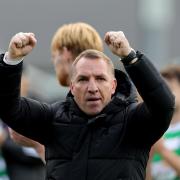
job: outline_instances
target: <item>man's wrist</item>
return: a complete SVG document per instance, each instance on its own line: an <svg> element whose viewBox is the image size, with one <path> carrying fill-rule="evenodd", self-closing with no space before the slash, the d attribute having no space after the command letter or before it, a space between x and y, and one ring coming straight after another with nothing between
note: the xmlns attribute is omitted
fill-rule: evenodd
<svg viewBox="0 0 180 180"><path fill-rule="evenodd" d="M20 63L22 60L23 62L23 58L19 60L20 59L14 60L16 59L11 60L13 59L9 59L8 54L8 52L6 52L3 59L4 62L9 65L16 65Z"/></svg>
<svg viewBox="0 0 180 180"><path fill-rule="evenodd" d="M127 56L120 59L124 65L128 65L133 64L138 60L136 53L134 49L131 50L131 51Z"/></svg>

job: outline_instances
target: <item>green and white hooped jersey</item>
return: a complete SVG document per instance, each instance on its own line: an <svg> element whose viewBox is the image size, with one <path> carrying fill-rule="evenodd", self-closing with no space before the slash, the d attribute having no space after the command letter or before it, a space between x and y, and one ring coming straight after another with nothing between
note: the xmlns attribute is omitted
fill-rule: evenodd
<svg viewBox="0 0 180 180"><path fill-rule="evenodd" d="M9 180L9 178L7 174L6 168L6 164L5 161L1 155L1 152L0 154L0 180Z"/></svg>
<svg viewBox="0 0 180 180"><path fill-rule="evenodd" d="M159 154L156 154L153 156L151 168L152 170L152 174L153 180L180 180L180 176L179 178L176 173L162 158ZM175 152L176 154L180 156L180 122L177 123L172 125L171 125L165 133L163 137L164 137L164 142L166 147L171 150Z"/></svg>

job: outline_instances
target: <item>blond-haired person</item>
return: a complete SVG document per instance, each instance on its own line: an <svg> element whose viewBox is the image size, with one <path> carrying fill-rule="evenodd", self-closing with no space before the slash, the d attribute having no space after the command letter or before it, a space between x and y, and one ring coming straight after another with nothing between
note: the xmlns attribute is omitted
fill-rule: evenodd
<svg viewBox="0 0 180 180"><path fill-rule="evenodd" d="M94 49L99 51L103 51L103 43L101 38L98 32L90 25L86 23L82 22L78 22L74 23L66 24L60 27L59 28L54 35L52 39L51 45L51 49L52 59L54 66L57 78L62 86L69 86L70 82L69 73L70 75L70 68L72 63L79 54L85 50L90 49Z"/></svg>

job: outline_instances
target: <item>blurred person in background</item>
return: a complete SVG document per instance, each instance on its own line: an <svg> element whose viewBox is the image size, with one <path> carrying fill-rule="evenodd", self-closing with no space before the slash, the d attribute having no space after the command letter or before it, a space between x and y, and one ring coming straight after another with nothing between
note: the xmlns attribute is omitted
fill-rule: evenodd
<svg viewBox="0 0 180 180"><path fill-rule="evenodd" d="M96 30L90 25L86 23L81 22L77 22L77 23L64 24L63 26L59 27L59 28L54 35L52 39L51 46L51 50L52 60L56 74L57 78L59 81L60 85L65 86L69 86L70 84L70 73L71 65L75 59L79 54L85 50L90 49L94 49L99 51L103 51L103 42L100 36Z"/></svg>
<svg viewBox="0 0 180 180"><path fill-rule="evenodd" d="M7 166L3 155L2 152L2 147L4 143L7 139L7 133L4 127L3 121L2 123L0 120L0 180L10 180L9 177L7 170Z"/></svg>
<svg viewBox="0 0 180 180"><path fill-rule="evenodd" d="M44 164L39 156L40 155L44 157L43 153L43 146L39 144L39 143L25 137L24 137L10 129L9 128L11 136L15 136L16 141L17 143L20 138L22 143L23 140L27 142L29 147L26 147L19 145L13 141L10 137L7 137L7 138L2 145L2 152L7 164L7 169L10 180L44 180L45 176L45 168ZM21 84L21 96L26 97L27 97L29 88L29 80L26 74L24 72L22 77ZM36 148L37 152L35 150ZM7 132L8 134L8 129Z"/></svg>
<svg viewBox="0 0 180 180"><path fill-rule="evenodd" d="M180 65L170 65L160 72L164 78L175 96L175 110L170 126L163 136L160 140L156 142L151 151L151 157L149 161L148 176L148 180L152 179L155 180L179 180L180 178Z"/></svg>
<svg viewBox="0 0 180 180"><path fill-rule="evenodd" d="M113 180L122 179L136 179L140 180L145 178L145 170L151 145L159 139L168 127L174 110L174 98L167 86L156 69L144 55L139 52L136 53L131 47L123 32L120 31L116 32L108 32L105 36L105 42L113 53L120 57L131 80L126 75L124 72L116 70L115 74L112 61L102 52L95 50L86 50L77 57L73 64L71 74L70 92L67 98L64 102L58 102L50 105L26 98L19 97L19 88L22 66L24 57L32 51L36 44L36 39L33 33L19 33L12 37L8 50L5 55L1 54L0 78L0 82L3 82L3 87L0 91L0 113L2 118L6 123L17 131L28 137L30 137L45 145L46 149L46 153L47 179L52 179L56 180L65 179L71 180L80 179L109 179ZM137 103L131 79L136 86L140 94L145 103Z"/></svg>

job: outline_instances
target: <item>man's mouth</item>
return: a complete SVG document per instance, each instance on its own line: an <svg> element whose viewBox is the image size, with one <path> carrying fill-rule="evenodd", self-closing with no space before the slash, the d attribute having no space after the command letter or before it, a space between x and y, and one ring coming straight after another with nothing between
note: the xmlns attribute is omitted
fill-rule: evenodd
<svg viewBox="0 0 180 180"><path fill-rule="evenodd" d="M101 100L101 98L95 97L90 97L92 98L87 98L88 103L89 102L93 102Z"/></svg>

